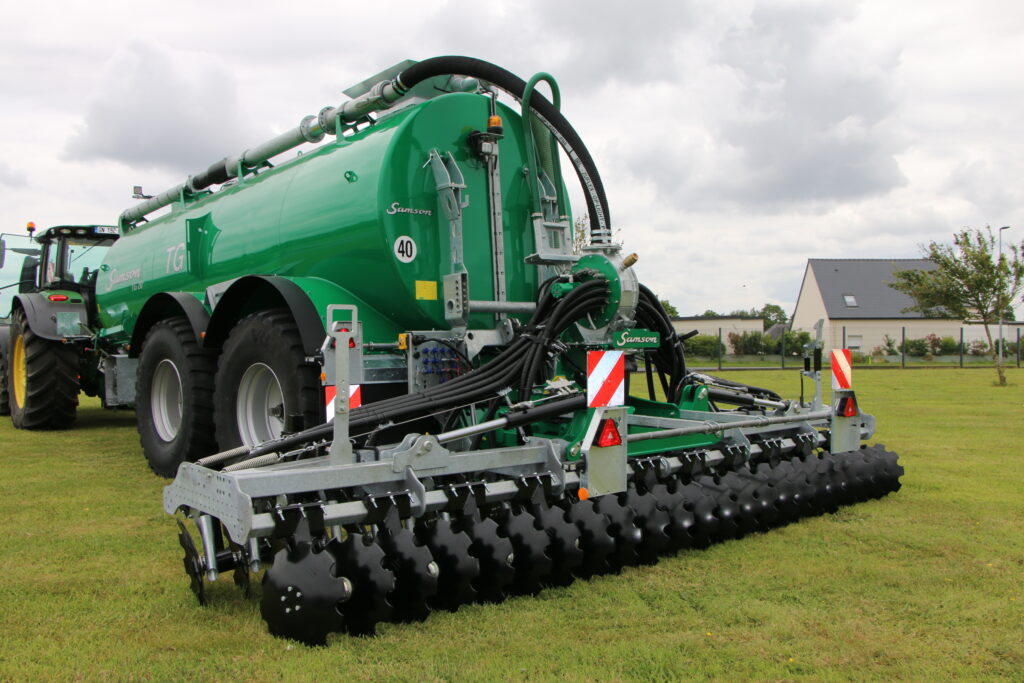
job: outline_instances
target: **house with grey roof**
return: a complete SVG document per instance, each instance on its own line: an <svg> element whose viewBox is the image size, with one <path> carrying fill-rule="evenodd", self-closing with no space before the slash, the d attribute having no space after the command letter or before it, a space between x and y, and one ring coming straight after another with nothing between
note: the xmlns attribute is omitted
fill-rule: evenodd
<svg viewBox="0 0 1024 683"><path fill-rule="evenodd" d="M927 318L919 313L903 311L914 303L910 297L888 286L895 281L894 272L904 270L935 270L935 263L926 259L809 259L792 319L791 329L812 331L819 318L824 320L823 334L826 348L846 348L868 354L883 344L886 336L900 343L904 330L907 339L922 338L930 334L949 336L959 340L963 321L950 318Z"/></svg>

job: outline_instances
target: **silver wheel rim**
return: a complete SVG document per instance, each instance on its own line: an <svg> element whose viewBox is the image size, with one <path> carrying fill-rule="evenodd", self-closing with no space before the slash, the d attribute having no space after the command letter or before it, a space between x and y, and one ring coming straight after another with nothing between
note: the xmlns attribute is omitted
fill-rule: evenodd
<svg viewBox="0 0 1024 683"><path fill-rule="evenodd" d="M270 367L262 363L255 363L247 369L240 380L237 398L236 416L240 438L245 446L250 447L281 436L284 426L285 407L280 383L276 375Z"/></svg>
<svg viewBox="0 0 1024 683"><path fill-rule="evenodd" d="M170 442L177 436L181 428L183 411L183 389L179 372L173 361L164 358L157 366L154 373L151 406L153 422L158 435L163 441Z"/></svg>

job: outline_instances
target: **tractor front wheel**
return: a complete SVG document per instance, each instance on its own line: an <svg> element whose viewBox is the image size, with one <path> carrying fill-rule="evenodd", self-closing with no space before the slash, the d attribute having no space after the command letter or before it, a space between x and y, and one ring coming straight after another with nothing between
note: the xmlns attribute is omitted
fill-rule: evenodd
<svg viewBox="0 0 1024 683"><path fill-rule="evenodd" d="M37 336L31 329L24 311L18 308L13 314L8 351L5 355L10 413L14 427L22 429L58 429L70 427L75 422L79 389L77 352L75 346Z"/></svg>
<svg viewBox="0 0 1024 683"><path fill-rule="evenodd" d="M181 462L190 462L217 451L213 432L212 401L215 360L212 354L199 346L188 320L181 316L158 322L149 330L140 353L136 386L136 415L140 440L146 458L153 472L165 477L174 477Z"/></svg>

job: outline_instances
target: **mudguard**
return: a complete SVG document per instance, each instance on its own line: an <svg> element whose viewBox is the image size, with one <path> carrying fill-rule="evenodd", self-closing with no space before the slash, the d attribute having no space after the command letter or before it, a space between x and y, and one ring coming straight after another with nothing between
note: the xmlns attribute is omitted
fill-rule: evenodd
<svg viewBox="0 0 1024 683"><path fill-rule="evenodd" d="M217 299L204 340L205 347L218 348L223 344L235 323L244 316L256 311L282 307L290 311L296 323L306 354L313 355L318 352L326 337L326 311L329 304L356 305L359 309L359 317L364 325L393 327L392 323L361 299L344 288L322 278L309 277L261 276L252 275L240 278L231 283Z"/></svg>
<svg viewBox="0 0 1024 683"><path fill-rule="evenodd" d="M201 345L210 320L210 315L201 301L203 295L189 292L161 292L150 298L141 310L133 329L128 356L135 357L151 327L158 322L167 318L183 316L187 318L191 326L197 342Z"/></svg>
<svg viewBox="0 0 1024 683"><path fill-rule="evenodd" d="M47 297L55 292L47 293L19 293L14 298L12 309L20 307L24 310L28 324L33 333L45 339L60 341L71 339L87 339L92 337L88 329L88 317L86 305L80 294L68 292L68 296L79 299L79 301L52 301Z"/></svg>

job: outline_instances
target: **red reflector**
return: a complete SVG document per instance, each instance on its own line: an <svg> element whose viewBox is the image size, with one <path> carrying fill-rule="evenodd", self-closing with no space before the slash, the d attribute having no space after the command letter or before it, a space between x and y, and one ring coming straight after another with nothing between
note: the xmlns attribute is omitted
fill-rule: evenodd
<svg viewBox="0 0 1024 683"><path fill-rule="evenodd" d="M842 410L842 417L853 417L857 415L857 408L854 397L849 397L845 399L845 404Z"/></svg>
<svg viewBox="0 0 1024 683"><path fill-rule="evenodd" d="M68 296L60 294L52 294L48 296L48 300L55 302L62 302L68 300Z"/></svg>
<svg viewBox="0 0 1024 683"><path fill-rule="evenodd" d="M614 419L608 418L602 421L595 444L598 447L607 447L621 445L622 441Z"/></svg>
<svg viewBox="0 0 1024 683"><path fill-rule="evenodd" d="M356 348L356 345L354 337L349 339L348 348ZM341 332L349 332L349 329L343 327L338 329Z"/></svg>

